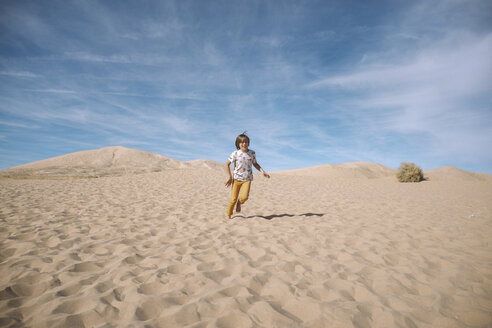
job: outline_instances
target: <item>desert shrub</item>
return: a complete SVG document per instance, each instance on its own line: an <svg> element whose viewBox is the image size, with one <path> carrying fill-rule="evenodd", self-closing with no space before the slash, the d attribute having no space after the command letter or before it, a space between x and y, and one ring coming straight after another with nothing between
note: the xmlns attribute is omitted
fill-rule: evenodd
<svg viewBox="0 0 492 328"><path fill-rule="evenodd" d="M412 163L403 162L399 168L396 175L399 182L419 182L423 180L424 178L422 169L418 166L416 164Z"/></svg>

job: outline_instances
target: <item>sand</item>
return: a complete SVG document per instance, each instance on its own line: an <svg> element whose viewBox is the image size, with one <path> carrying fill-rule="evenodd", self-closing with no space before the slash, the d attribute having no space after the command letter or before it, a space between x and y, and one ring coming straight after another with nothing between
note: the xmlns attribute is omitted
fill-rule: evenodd
<svg viewBox="0 0 492 328"><path fill-rule="evenodd" d="M327 168L310 174L274 171L270 180L255 175L250 196L241 213L228 220L225 215L230 189L225 187L226 172L202 167L170 169L159 172L87 179L0 179L0 326L63 327L492 327L492 184L489 176L470 177L448 168L428 173L436 178L416 184L399 184L393 176L366 174L372 167L365 166L362 174L334 173Z"/></svg>
<svg viewBox="0 0 492 328"><path fill-rule="evenodd" d="M158 172L167 170L187 168L192 169L196 168L201 169L222 169L223 164L208 160L181 161L150 152L146 151L119 146L112 146L94 150L89 150L76 152L21 165L5 170L0 171L0 178L35 179L95 178L113 176L119 176L152 172Z"/></svg>

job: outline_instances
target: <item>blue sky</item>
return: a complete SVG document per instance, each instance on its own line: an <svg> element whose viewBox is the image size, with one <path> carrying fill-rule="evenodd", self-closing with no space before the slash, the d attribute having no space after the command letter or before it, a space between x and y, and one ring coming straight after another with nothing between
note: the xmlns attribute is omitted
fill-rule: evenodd
<svg viewBox="0 0 492 328"><path fill-rule="evenodd" d="M268 171L305 167L323 164L362 161L374 162L395 168L403 161L415 162L425 170L450 165L464 169L492 174L492 2L487 0L403 1L259 1L186 1L24 1L2 0L0 4L0 169L77 151L118 145L150 151L180 160L204 158L224 162L233 150L235 136L247 129L260 164Z"/></svg>

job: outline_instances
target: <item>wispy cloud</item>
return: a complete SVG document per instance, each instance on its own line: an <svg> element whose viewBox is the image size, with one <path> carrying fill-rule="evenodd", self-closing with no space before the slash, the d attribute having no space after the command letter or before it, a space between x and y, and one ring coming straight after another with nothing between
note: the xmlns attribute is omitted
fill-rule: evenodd
<svg viewBox="0 0 492 328"><path fill-rule="evenodd" d="M16 128L29 129L38 128L38 126L31 124L27 124L22 122L10 121L0 120L0 125L4 125L3 126Z"/></svg>
<svg viewBox="0 0 492 328"><path fill-rule="evenodd" d="M420 152L421 160L429 163L458 161L465 165L475 162L492 163L492 154L487 150L492 139L490 97L492 93L492 46L492 33L475 34L458 28L454 29L448 27L447 31L439 31L440 37L432 42L423 42L411 56L404 53L390 58L372 55L370 60L365 59L352 69L343 73L322 77L305 85L310 91L337 90L350 93L350 97L342 99L339 104L358 116L352 118L357 122L369 122L363 129L370 136L385 136L389 139L403 138L414 150L410 156L420 156L414 152ZM422 21L422 15L414 19L408 18L407 22ZM412 32L398 31L395 33L408 35ZM420 6L413 13L423 14ZM425 144L416 145L417 140Z"/></svg>
<svg viewBox="0 0 492 328"><path fill-rule="evenodd" d="M76 94L76 92L71 90L57 89L34 89L29 91L36 92L46 93L61 94Z"/></svg>
<svg viewBox="0 0 492 328"><path fill-rule="evenodd" d="M1 71L0 74L1 75L12 77L21 78L35 78L40 76L31 72L25 71Z"/></svg>

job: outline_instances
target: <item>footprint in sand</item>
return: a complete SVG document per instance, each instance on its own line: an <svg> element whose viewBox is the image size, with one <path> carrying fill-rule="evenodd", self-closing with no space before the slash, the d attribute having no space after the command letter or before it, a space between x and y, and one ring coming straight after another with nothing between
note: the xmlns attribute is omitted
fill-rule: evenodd
<svg viewBox="0 0 492 328"><path fill-rule="evenodd" d="M246 315L239 312L235 312L219 317L216 321L215 326L218 328L225 328L230 327L243 328L252 327L253 323L250 318Z"/></svg>
<svg viewBox="0 0 492 328"><path fill-rule="evenodd" d="M103 266L103 264L94 262L82 262L74 265L72 269L69 271L76 272L92 272L100 270Z"/></svg>
<svg viewBox="0 0 492 328"><path fill-rule="evenodd" d="M136 310L135 314L139 321L144 321L155 318L159 317L166 307L166 306L165 302L160 299L149 299L141 304Z"/></svg>
<svg viewBox="0 0 492 328"><path fill-rule="evenodd" d="M82 285L78 283L75 284L70 286L69 286L57 292L57 296L64 296L64 297L73 295L80 291L82 287Z"/></svg>
<svg viewBox="0 0 492 328"><path fill-rule="evenodd" d="M115 285L114 284L112 281L104 281L106 282L102 282L96 285L95 288L99 293L104 293L110 289L114 288Z"/></svg>
<svg viewBox="0 0 492 328"><path fill-rule="evenodd" d="M16 297L34 296L38 296L42 294L50 288L50 282L44 282L42 283L37 283L33 284L25 283L17 283L10 286L0 293L0 299L6 299Z"/></svg>
<svg viewBox="0 0 492 328"><path fill-rule="evenodd" d="M224 296L233 297L248 297L253 296L249 289L243 286L232 286L234 287L229 287L222 290L218 292L224 295Z"/></svg>
<svg viewBox="0 0 492 328"><path fill-rule="evenodd" d="M195 270L194 269L192 266L184 264L174 264L176 265L171 265L167 267L167 271L168 273L177 274L186 274L191 272Z"/></svg>
<svg viewBox="0 0 492 328"><path fill-rule="evenodd" d="M90 310L85 312L68 316L65 321L64 327L93 327L101 325L104 321L100 314L94 310Z"/></svg>
<svg viewBox="0 0 492 328"><path fill-rule="evenodd" d="M197 267L198 270L201 271L211 271L217 268L217 263L215 262L209 262L207 263L200 263Z"/></svg>
<svg viewBox="0 0 492 328"><path fill-rule="evenodd" d="M78 299L76 300L68 300L64 301L53 310L54 315L55 314L59 313L74 314L80 313L94 308L97 304L96 301L89 299Z"/></svg>
<svg viewBox="0 0 492 328"><path fill-rule="evenodd" d="M166 291L166 286L162 283L158 281L154 282L141 284L139 288L138 287L138 291L140 294L149 295L161 294L165 289Z"/></svg>
<svg viewBox="0 0 492 328"><path fill-rule="evenodd" d="M198 308L197 304L193 303L182 306L177 312L167 317L165 317L161 320L162 326L181 327L189 326L200 321L200 316L198 312Z"/></svg>
<svg viewBox="0 0 492 328"><path fill-rule="evenodd" d="M135 254L137 255L126 257L124 260L125 263L130 264L136 264L140 262L144 259L144 257L138 254Z"/></svg>
<svg viewBox="0 0 492 328"><path fill-rule="evenodd" d="M209 279L219 284L222 284L222 280L227 279L225 278L230 278L232 274L231 270L227 269L222 269L220 270L213 271L207 272L203 272L203 275Z"/></svg>

